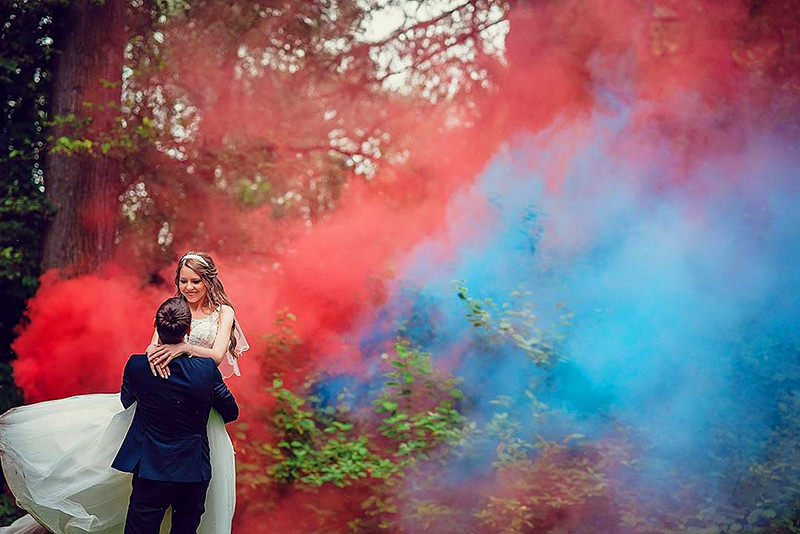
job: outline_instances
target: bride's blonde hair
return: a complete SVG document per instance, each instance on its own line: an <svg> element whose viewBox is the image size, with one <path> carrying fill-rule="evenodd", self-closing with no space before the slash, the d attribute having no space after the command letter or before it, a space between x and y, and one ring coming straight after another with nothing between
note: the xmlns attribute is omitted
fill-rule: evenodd
<svg viewBox="0 0 800 534"><path fill-rule="evenodd" d="M175 282L177 291L176 296L186 299L180 291L180 272L184 265L199 275L207 290L203 306L213 310L223 305L234 307L226 293L223 285L218 276L218 271L212 257L204 252L191 251L184 254L179 261L176 269ZM228 350L233 352L236 347L237 343L234 333L236 326L235 318L231 330Z"/></svg>

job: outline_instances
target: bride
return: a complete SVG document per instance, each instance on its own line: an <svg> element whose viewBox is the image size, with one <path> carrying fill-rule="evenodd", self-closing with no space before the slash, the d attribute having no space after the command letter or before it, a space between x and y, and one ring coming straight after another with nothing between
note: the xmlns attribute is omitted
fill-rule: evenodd
<svg viewBox="0 0 800 534"><path fill-rule="evenodd" d="M40 534L50 532L57 534L119 534L123 532L131 485L131 474L114 470L110 467L133 419L135 403L124 411L118 394L90 394L44 402L13 408L0 417L0 460L9 487L16 497L18 505L30 513L9 526L0 528L0 534ZM240 375L237 359L249 347L235 318L233 307L220 280L213 260L207 253L189 252L180 259L176 269L175 283L178 293L186 299L192 312L191 330L186 341L175 345L160 345L156 332L146 350L153 373L165 379L169 377L169 361L183 354L214 359L225 376ZM235 468L233 447L221 417L212 409L207 426L213 475L206 496L206 509L198 529L198 534L230 534L235 502ZM169 532L170 518L169 513L162 524L161 533Z"/></svg>

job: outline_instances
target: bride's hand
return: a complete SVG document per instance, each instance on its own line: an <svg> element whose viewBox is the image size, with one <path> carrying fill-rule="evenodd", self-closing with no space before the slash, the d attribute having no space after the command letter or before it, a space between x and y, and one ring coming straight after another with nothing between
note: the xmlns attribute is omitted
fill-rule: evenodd
<svg viewBox="0 0 800 534"><path fill-rule="evenodd" d="M159 376L163 378L168 378L170 374L168 366L172 360L181 355L190 352L190 347L186 342L175 344L168 344L153 346L152 349L147 351L148 359L152 371L155 376Z"/></svg>
<svg viewBox="0 0 800 534"><path fill-rule="evenodd" d="M148 345L145 352L148 359L148 363L152 374L155 376L159 376L157 371L151 360L151 355L158 349L159 345L152 343Z"/></svg>

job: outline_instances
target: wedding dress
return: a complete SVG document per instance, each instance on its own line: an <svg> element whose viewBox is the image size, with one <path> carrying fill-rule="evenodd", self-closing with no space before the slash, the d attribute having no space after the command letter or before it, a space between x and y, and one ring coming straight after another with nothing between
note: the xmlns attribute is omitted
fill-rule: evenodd
<svg viewBox="0 0 800 534"><path fill-rule="evenodd" d="M19 505L30 514L5 527L0 528L0 534L39 534L50 532L57 534L122 534L131 490L131 474L114 470L110 467L133 419L136 403L124 410L118 394L89 394L13 408L0 417L0 458L6 480ZM197 534L230 534L235 502L235 468L233 447L221 417L212 409L207 426L212 474L206 498L206 507ZM212 347L217 332L219 316L218 310L203 319L193 320L188 340L192 345ZM237 356L248 349L247 343L237 325ZM234 374L239 374L237 358L229 354L226 360ZM162 534L169 532L170 515L169 511L161 529Z"/></svg>

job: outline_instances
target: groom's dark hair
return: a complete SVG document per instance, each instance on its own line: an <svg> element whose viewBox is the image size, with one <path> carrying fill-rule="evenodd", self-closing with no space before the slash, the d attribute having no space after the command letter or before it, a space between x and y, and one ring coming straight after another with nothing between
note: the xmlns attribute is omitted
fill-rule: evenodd
<svg viewBox="0 0 800 534"><path fill-rule="evenodd" d="M173 344L182 342L191 324L191 311L186 301L181 297L172 297L163 302L158 309L155 318L155 324L161 343L168 344Z"/></svg>

